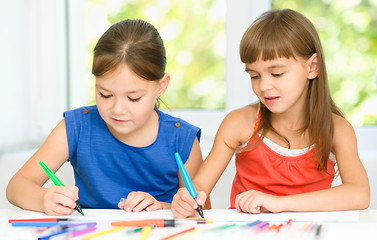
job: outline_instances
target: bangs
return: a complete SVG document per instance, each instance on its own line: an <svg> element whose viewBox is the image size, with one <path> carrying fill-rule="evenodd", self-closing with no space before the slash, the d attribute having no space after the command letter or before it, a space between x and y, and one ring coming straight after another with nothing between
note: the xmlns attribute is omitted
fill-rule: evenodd
<svg viewBox="0 0 377 240"><path fill-rule="evenodd" d="M97 56L93 57L92 73L94 76L99 77L104 75L113 70L117 68L117 67L122 61L122 60L118 58L114 58L114 56L109 54L105 54Z"/></svg>
<svg viewBox="0 0 377 240"><path fill-rule="evenodd" d="M284 30L280 27L273 24L269 24L272 26L264 27L252 26L250 27L255 29L250 29L246 32L241 41L240 48L240 58L243 63L252 63L258 60L266 61L284 57L288 59L292 57L294 58L297 54L292 47L296 41L290 37L289 32ZM261 29L268 29L268 31L257 31Z"/></svg>
<svg viewBox="0 0 377 240"><path fill-rule="evenodd" d="M240 55L242 63L251 63L259 60L266 61L284 57L285 58L294 58L301 57L308 59L312 54L316 53L316 46L320 46L319 38L314 27L310 21L302 15L288 9L283 10L273 10L261 15L246 31L241 40L240 47Z"/></svg>

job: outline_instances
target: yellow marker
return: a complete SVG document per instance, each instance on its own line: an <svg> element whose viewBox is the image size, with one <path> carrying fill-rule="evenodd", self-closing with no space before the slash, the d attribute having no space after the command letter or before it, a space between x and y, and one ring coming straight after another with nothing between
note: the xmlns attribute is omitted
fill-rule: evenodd
<svg viewBox="0 0 377 240"><path fill-rule="evenodd" d="M117 231L121 230L125 228L124 226L119 226L121 227L117 227L106 230L101 232L95 233L85 237L84 239L83 237L83 240L87 240L93 238L107 234Z"/></svg>
<svg viewBox="0 0 377 240"><path fill-rule="evenodd" d="M144 227L143 227L140 238L140 240L144 240L148 238L148 237L151 233L153 229L156 226L154 225L149 225Z"/></svg>
<svg viewBox="0 0 377 240"><path fill-rule="evenodd" d="M185 218L185 220L190 220L194 221L199 224L212 223L214 223L214 219L212 218Z"/></svg>

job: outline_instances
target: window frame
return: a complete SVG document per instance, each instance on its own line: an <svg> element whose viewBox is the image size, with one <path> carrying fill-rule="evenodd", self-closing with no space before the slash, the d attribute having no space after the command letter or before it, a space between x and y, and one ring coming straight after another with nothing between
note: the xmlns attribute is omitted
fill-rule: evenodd
<svg viewBox="0 0 377 240"><path fill-rule="evenodd" d="M256 101L257 99L251 88L251 83L249 78L245 71L245 65L240 61L239 52L239 44L243 34L252 21L263 12L271 8L271 1L261 1L239 0L238 1L226 0L226 16L225 23L226 45L225 72L226 91L225 98L225 108L221 110L179 109L173 109L172 112L174 115L182 118L189 122L202 128L202 136L203 140L213 140L217 130L221 122L228 113L233 110L239 108ZM209 149L203 149L203 156L207 156Z"/></svg>

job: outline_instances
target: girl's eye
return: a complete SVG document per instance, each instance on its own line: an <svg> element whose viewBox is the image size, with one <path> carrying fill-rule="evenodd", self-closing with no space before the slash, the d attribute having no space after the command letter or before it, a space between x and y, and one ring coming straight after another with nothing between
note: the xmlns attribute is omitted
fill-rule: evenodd
<svg viewBox="0 0 377 240"><path fill-rule="evenodd" d="M100 96L104 98L109 98L113 95L105 95L101 93L100 92Z"/></svg>
<svg viewBox="0 0 377 240"><path fill-rule="evenodd" d="M252 79L256 79L259 78L259 75L250 75L251 80Z"/></svg>
<svg viewBox="0 0 377 240"><path fill-rule="evenodd" d="M136 98L132 98L128 97L128 99L132 102L136 102L140 100L141 98L142 97Z"/></svg>
<svg viewBox="0 0 377 240"><path fill-rule="evenodd" d="M279 77L283 75L283 73L278 73L280 74L272 74L273 77Z"/></svg>

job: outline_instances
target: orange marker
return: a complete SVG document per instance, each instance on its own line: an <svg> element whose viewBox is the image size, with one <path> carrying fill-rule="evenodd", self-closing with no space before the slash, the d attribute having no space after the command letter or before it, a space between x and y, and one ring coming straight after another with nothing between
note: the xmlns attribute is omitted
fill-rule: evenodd
<svg viewBox="0 0 377 240"><path fill-rule="evenodd" d="M125 221L121 221L111 222L111 225L114 226L128 226L141 227L149 225L154 225L157 227L175 227L177 222L173 219L145 219L143 220L137 220Z"/></svg>
<svg viewBox="0 0 377 240"><path fill-rule="evenodd" d="M186 233L190 231L195 230L195 227L190 227L192 228L189 228L179 232L173 234L160 239L161 240L165 240L176 237L176 236Z"/></svg>

